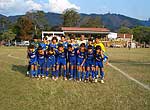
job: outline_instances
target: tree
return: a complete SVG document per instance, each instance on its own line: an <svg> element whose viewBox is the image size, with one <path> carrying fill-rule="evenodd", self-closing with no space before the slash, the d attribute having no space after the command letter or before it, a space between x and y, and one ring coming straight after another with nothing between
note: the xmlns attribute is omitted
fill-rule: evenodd
<svg viewBox="0 0 150 110"><path fill-rule="evenodd" d="M84 21L79 23L81 23L80 26L83 27L103 27L103 25L100 17L99 16L93 17L87 16L89 17L84 17L82 21Z"/></svg>
<svg viewBox="0 0 150 110"><path fill-rule="evenodd" d="M78 11L77 13L75 9L68 9L64 11L62 15L63 21L63 26L69 27L73 27L78 26L78 25L80 18L80 14L79 16Z"/></svg>
<svg viewBox="0 0 150 110"><path fill-rule="evenodd" d="M0 27L2 28L1 31L2 32L4 32L6 29L7 31L7 29L11 23L10 22L7 17L1 17L0 20Z"/></svg>
<svg viewBox="0 0 150 110"><path fill-rule="evenodd" d="M4 32L3 33L0 38L0 40L5 40L9 42L9 46L10 45L10 41L14 39L15 39L16 35L17 34L13 33L14 32L10 29Z"/></svg>
<svg viewBox="0 0 150 110"><path fill-rule="evenodd" d="M118 33L127 34L133 34L133 33L132 29L131 29L127 27L121 27L118 31Z"/></svg>
<svg viewBox="0 0 150 110"><path fill-rule="evenodd" d="M16 26L15 24L14 29L13 31L17 34L17 38L23 40L27 40L32 39L33 31L33 24L32 20L26 17L27 16L24 16L20 17L17 21Z"/></svg>

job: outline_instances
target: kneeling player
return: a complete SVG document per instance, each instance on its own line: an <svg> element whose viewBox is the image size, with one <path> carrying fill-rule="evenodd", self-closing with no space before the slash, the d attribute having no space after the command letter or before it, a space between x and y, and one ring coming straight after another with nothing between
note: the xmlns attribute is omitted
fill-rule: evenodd
<svg viewBox="0 0 150 110"><path fill-rule="evenodd" d="M54 79L55 73L55 62L56 64L55 56L55 52L53 48L51 47L50 46L46 52L46 60L47 58L46 67L46 77L48 77L49 73L49 69L52 68L52 76L51 74L53 81L55 78Z"/></svg>
<svg viewBox="0 0 150 110"><path fill-rule="evenodd" d="M29 65L31 65L30 73L32 77L32 78L37 77L37 58L36 51L33 45L30 45L28 48L28 55L29 61Z"/></svg>
<svg viewBox="0 0 150 110"><path fill-rule="evenodd" d="M96 64L95 62L96 66L95 64L96 68L96 72L95 77L96 77L95 82L97 82L98 76L98 68L100 68L100 72L101 78L100 77L101 83L104 83L103 78L104 80L104 73L103 62L104 56L100 46L96 46L96 56L95 54L96 58L95 61L96 59Z"/></svg>

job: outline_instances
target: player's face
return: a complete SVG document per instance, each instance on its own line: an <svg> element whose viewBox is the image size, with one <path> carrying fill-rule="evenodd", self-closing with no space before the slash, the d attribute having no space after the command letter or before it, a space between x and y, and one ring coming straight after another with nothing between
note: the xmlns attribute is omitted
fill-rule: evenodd
<svg viewBox="0 0 150 110"><path fill-rule="evenodd" d="M33 52L33 49L31 48L28 49L30 50L28 51Z"/></svg>
<svg viewBox="0 0 150 110"><path fill-rule="evenodd" d="M42 40L44 41L42 42L47 43L47 40L45 39Z"/></svg>
<svg viewBox="0 0 150 110"><path fill-rule="evenodd" d="M40 54L43 54L43 50L38 50L39 55Z"/></svg>
<svg viewBox="0 0 150 110"><path fill-rule="evenodd" d="M53 51L51 50L47 51L51 54L53 54Z"/></svg>
<svg viewBox="0 0 150 110"><path fill-rule="evenodd" d="M61 40L64 41L65 41L65 37L61 37Z"/></svg>
<svg viewBox="0 0 150 110"><path fill-rule="evenodd" d="M58 49L59 51L63 51L65 49L63 47L59 47Z"/></svg>
<svg viewBox="0 0 150 110"><path fill-rule="evenodd" d="M99 39L97 37L95 40L96 43L99 43Z"/></svg>
<svg viewBox="0 0 150 110"><path fill-rule="evenodd" d="M71 39L71 42L74 42L75 40L76 39Z"/></svg>
<svg viewBox="0 0 150 110"><path fill-rule="evenodd" d="M99 53L100 51L100 49L97 49L96 52Z"/></svg>
<svg viewBox="0 0 150 110"><path fill-rule="evenodd" d="M37 42L38 40L39 39L34 39L34 42Z"/></svg>
<svg viewBox="0 0 150 110"><path fill-rule="evenodd" d="M92 51L92 49L88 49L88 52L91 53Z"/></svg>
<svg viewBox="0 0 150 110"><path fill-rule="evenodd" d="M55 43L53 44L57 43L57 42L54 38L52 42Z"/></svg>
<svg viewBox="0 0 150 110"><path fill-rule="evenodd" d="M88 41L88 43L90 46L93 42L92 41Z"/></svg>
<svg viewBox="0 0 150 110"><path fill-rule="evenodd" d="M81 51L85 51L85 47L81 47L81 49L80 47Z"/></svg>
<svg viewBox="0 0 150 110"><path fill-rule="evenodd" d="M86 38L85 37L84 35L81 35L81 39L82 41Z"/></svg>

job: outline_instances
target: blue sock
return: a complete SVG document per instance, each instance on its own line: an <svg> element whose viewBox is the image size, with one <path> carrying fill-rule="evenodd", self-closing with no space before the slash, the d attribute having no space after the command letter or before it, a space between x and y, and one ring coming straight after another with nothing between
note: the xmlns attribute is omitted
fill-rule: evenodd
<svg viewBox="0 0 150 110"><path fill-rule="evenodd" d="M96 78L95 77L95 73L96 72L92 71L92 79Z"/></svg>
<svg viewBox="0 0 150 110"><path fill-rule="evenodd" d="M76 78L76 69L73 69L73 74L74 72L73 76L75 80Z"/></svg>
<svg viewBox="0 0 150 110"><path fill-rule="evenodd" d="M82 72L82 76L81 77L83 81L84 79L84 72Z"/></svg>
<svg viewBox="0 0 150 110"><path fill-rule="evenodd" d="M66 70L64 70L64 77L66 77Z"/></svg>
<svg viewBox="0 0 150 110"><path fill-rule="evenodd" d="M57 78L58 76L58 72L60 71L56 70L55 75Z"/></svg>
<svg viewBox="0 0 150 110"><path fill-rule="evenodd" d="M97 77L98 75L98 71L95 71L95 78L99 78Z"/></svg>
<svg viewBox="0 0 150 110"><path fill-rule="evenodd" d="M55 74L55 71L52 71L52 78Z"/></svg>
<svg viewBox="0 0 150 110"><path fill-rule="evenodd" d="M70 71L70 78L73 78L73 72L74 72L72 68Z"/></svg>
<svg viewBox="0 0 150 110"><path fill-rule="evenodd" d="M86 79L90 78L89 77L89 71L86 71Z"/></svg>
<svg viewBox="0 0 150 110"><path fill-rule="evenodd" d="M78 70L78 78L81 79L80 76L81 71L80 73Z"/></svg>
<svg viewBox="0 0 150 110"><path fill-rule="evenodd" d="M30 70L31 75L34 76L34 70Z"/></svg>
<svg viewBox="0 0 150 110"><path fill-rule="evenodd" d="M41 69L38 68L38 75L41 75Z"/></svg>
<svg viewBox="0 0 150 110"><path fill-rule="evenodd" d="M42 71L41 74L42 72L42 76L44 76L44 69L40 70Z"/></svg>
<svg viewBox="0 0 150 110"><path fill-rule="evenodd" d="M35 70L35 75L38 75L38 70Z"/></svg>
<svg viewBox="0 0 150 110"><path fill-rule="evenodd" d="M46 71L46 78L48 76L49 72L50 71Z"/></svg>

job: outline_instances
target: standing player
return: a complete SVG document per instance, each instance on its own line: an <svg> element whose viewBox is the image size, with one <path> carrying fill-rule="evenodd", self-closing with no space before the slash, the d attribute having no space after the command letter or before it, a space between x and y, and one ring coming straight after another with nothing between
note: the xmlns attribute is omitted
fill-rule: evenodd
<svg viewBox="0 0 150 110"><path fill-rule="evenodd" d="M66 75L66 57L67 57L66 53L67 53L64 48L62 44L59 44L58 49L56 52L57 61L56 65L57 63L56 74L56 81L58 79L58 75L60 68L60 66L62 66L64 70L64 75L63 73L64 77L64 80L67 80Z"/></svg>
<svg viewBox="0 0 150 110"><path fill-rule="evenodd" d="M38 63L38 76L40 79L41 75L43 79L44 77L45 63L45 53L44 49L40 46L38 49L37 55ZM47 77L46 78L47 80Z"/></svg>
<svg viewBox="0 0 150 110"><path fill-rule="evenodd" d="M55 51L58 47L58 41L57 37L53 37L51 43L50 42L49 47L52 47Z"/></svg>
<svg viewBox="0 0 150 110"><path fill-rule="evenodd" d="M98 76L98 68L100 68L100 73L101 77L100 80L101 78L101 83L104 83L103 78L104 80L104 73L103 60L104 58L103 51L102 51L100 46L96 46L96 60L95 58L96 62L95 64L96 68L95 77L96 77L95 82L97 82Z"/></svg>
<svg viewBox="0 0 150 110"><path fill-rule="evenodd" d="M74 79L75 81L76 79L76 70L77 58L76 57L77 53L77 49L75 49L70 43L68 46L68 56L70 71L70 80Z"/></svg>
<svg viewBox="0 0 150 110"><path fill-rule="evenodd" d="M46 52L46 61L47 59L46 66L46 77L48 77L50 67L51 69L52 67L52 76L51 74L53 81L55 78L54 79L55 73L55 69L56 63L55 65L56 61L55 56L55 52L53 48L51 47L50 46Z"/></svg>
<svg viewBox="0 0 150 110"><path fill-rule="evenodd" d="M86 66L87 71L86 72L86 78L85 82L88 81L89 81L89 76L91 72L92 74L92 81L94 81L95 75L95 58L94 60L95 56L95 55L93 47L90 45L88 47L87 53Z"/></svg>
<svg viewBox="0 0 150 110"><path fill-rule="evenodd" d="M28 54L27 58L29 58L29 65L31 66L30 73L32 77L32 78L37 77L37 55L35 54L37 54L34 46L32 45L31 44L28 48Z"/></svg>
<svg viewBox="0 0 150 110"><path fill-rule="evenodd" d="M71 44L75 49L78 48L79 45L77 43L77 41L76 41L74 36L71 36L70 39L70 43L68 44Z"/></svg>
<svg viewBox="0 0 150 110"><path fill-rule="evenodd" d="M47 49L48 49L49 43L46 36L45 38L44 36L43 41L38 45L42 47L44 51Z"/></svg>
<svg viewBox="0 0 150 110"><path fill-rule="evenodd" d="M77 62L78 76L78 80L81 81L81 78L83 82L84 80L85 72L85 68L86 54L86 50L85 45L83 42L80 46L79 50L77 52Z"/></svg>
<svg viewBox="0 0 150 110"><path fill-rule="evenodd" d="M59 43L63 45L63 46L67 51L68 45L68 43L66 39L65 40L65 36L61 36L61 39Z"/></svg>

